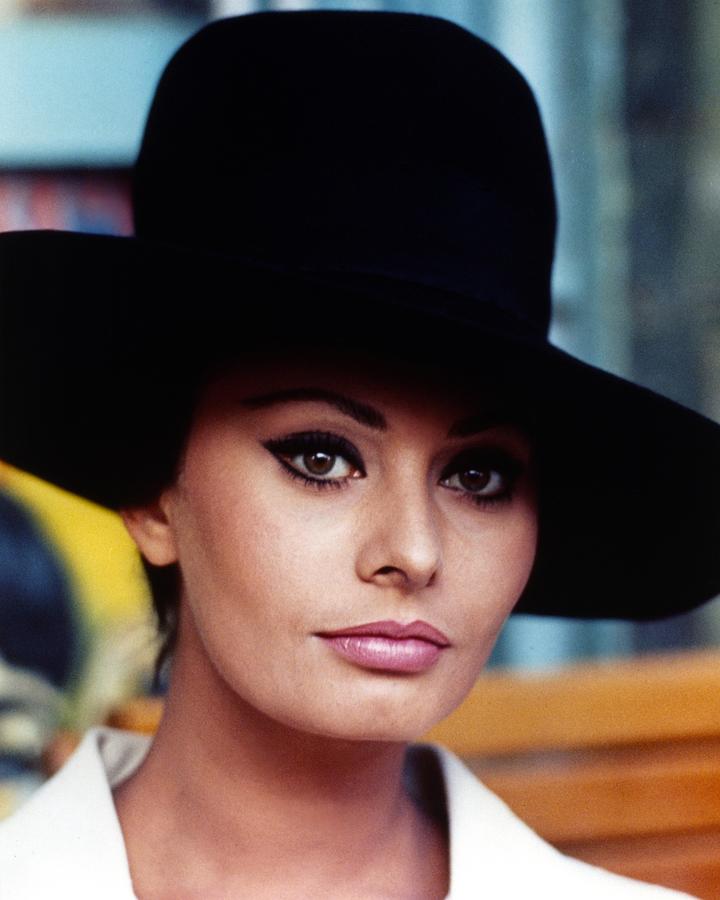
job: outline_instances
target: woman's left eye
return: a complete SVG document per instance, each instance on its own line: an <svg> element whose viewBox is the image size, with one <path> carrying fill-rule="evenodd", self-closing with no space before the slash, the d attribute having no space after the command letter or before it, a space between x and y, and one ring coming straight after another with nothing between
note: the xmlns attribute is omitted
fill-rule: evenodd
<svg viewBox="0 0 720 900"><path fill-rule="evenodd" d="M478 503L495 502L507 499L511 496L520 471L520 465L516 460L505 454L494 454L486 458L475 458L457 459L446 468L441 477L440 484L444 487L467 494L468 498Z"/></svg>

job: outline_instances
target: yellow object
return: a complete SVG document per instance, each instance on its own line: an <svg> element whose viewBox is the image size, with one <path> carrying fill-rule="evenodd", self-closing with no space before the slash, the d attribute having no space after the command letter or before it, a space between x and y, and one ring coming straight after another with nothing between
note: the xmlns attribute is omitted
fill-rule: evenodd
<svg viewBox="0 0 720 900"><path fill-rule="evenodd" d="M66 565L77 600L91 627L111 625L120 621L146 619L149 606L149 594L136 549L117 514L8 465L0 462L0 486L26 505Z"/></svg>

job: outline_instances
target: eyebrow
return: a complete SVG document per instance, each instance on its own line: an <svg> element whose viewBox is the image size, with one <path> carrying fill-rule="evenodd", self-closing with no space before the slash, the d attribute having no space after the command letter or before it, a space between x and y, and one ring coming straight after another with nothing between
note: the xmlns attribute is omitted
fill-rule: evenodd
<svg viewBox="0 0 720 900"><path fill-rule="evenodd" d="M448 432L448 437L469 437L483 432L495 427L506 425L518 426L524 431L527 427L523 425L518 416L512 414L509 410L495 409L481 412L462 419L452 425Z"/></svg>
<svg viewBox="0 0 720 900"><path fill-rule="evenodd" d="M243 405L253 409L266 408L280 403L309 401L326 403L361 424L376 430L383 431L387 430L387 422L384 416L373 407L332 391L318 388L296 388L283 390L246 398L242 401Z"/></svg>
<svg viewBox="0 0 720 900"><path fill-rule="evenodd" d="M379 431L387 431L387 420L381 412L369 405L327 389L306 387L286 389L242 399L242 405L252 409L260 409L287 402L322 402L334 408L363 425ZM447 437L469 437L483 432L493 427L506 424L517 424L516 418L507 411L496 410L477 413L462 419L453 424L447 433Z"/></svg>

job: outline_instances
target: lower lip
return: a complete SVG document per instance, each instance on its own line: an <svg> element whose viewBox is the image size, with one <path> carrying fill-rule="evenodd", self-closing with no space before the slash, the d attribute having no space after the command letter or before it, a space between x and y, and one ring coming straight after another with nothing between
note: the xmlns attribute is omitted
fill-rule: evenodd
<svg viewBox="0 0 720 900"><path fill-rule="evenodd" d="M435 664L443 648L425 640L414 638L393 639L384 636L364 635L321 637L327 643L342 657L364 668L387 672L420 673L427 671Z"/></svg>

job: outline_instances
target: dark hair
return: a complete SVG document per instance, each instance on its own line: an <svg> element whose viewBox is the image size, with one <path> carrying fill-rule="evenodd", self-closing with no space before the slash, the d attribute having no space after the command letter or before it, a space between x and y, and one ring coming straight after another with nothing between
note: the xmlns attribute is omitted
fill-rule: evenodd
<svg viewBox="0 0 720 900"><path fill-rule="evenodd" d="M187 383L185 395L176 396L174 402L163 407L164 424L162 437L152 444L140 443L141 455L133 460L134 478L126 480L123 501L117 506L128 508L154 503L163 491L175 482L181 470L185 447L191 426L193 413L202 387L210 377L211 368L204 370L199 362L195 380ZM141 562L149 587L160 645L155 665L155 688L162 687L166 668L176 647L182 582L180 568L176 562L162 567L152 564L141 554Z"/></svg>
<svg viewBox="0 0 720 900"><path fill-rule="evenodd" d="M155 666L155 679L157 685L163 680L164 670L172 656L177 642L181 580L180 570L177 563L162 567L151 564L141 556L143 568L149 584L158 633L161 642Z"/></svg>

